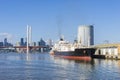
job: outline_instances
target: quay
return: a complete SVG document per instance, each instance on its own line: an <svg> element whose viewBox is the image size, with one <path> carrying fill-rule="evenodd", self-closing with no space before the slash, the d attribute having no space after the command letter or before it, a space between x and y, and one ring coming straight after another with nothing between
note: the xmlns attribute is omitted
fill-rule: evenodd
<svg viewBox="0 0 120 80"><path fill-rule="evenodd" d="M94 48L96 48L95 55L94 53L93 58L97 58L106 59L120 59L120 43L118 43L114 44L116 43L112 44L108 43L110 44L103 44L95 45Z"/></svg>

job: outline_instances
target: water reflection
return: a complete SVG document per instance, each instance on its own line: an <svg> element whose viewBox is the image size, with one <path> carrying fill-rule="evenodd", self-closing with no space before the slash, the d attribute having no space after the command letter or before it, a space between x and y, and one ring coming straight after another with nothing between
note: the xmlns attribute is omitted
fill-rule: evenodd
<svg viewBox="0 0 120 80"><path fill-rule="evenodd" d="M1 55L0 53L0 80L36 80L119 80L120 78L119 73L120 75L120 60L112 60L96 59L92 59L88 61L89 60L71 60L58 57L56 57L52 56L47 53L39 53L27 54L9 53L5 53L7 54L2 53Z"/></svg>
<svg viewBox="0 0 120 80"><path fill-rule="evenodd" d="M66 73L67 78L68 77L74 75L75 76L74 79L78 80L76 79L81 80L88 80L92 78L91 75L91 73L93 69L94 63L94 59L88 60L71 60L58 57L52 57L54 58L54 62L57 64L61 65L63 68L64 66L63 70L61 70L62 73ZM73 77L68 78L70 79Z"/></svg>
<svg viewBox="0 0 120 80"><path fill-rule="evenodd" d="M94 59L87 59L75 60L63 58L56 56L51 56L53 57L55 62L62 62L64 64L73 62L72 63L72 64L75 63L85 64L89 64L94 65Z"/></svg>
<svg viewBox="0 0 120 80"><path fill-rule="evenodd" d="M80 76L80 80L82 79L83 80L85 79L90 80L104 80L102 79L111 80L115 80L120 78L119 76L120 72L120 60L109 60L105 59L107 60L103 59L92 59L88 61L89 60L73 60L65 59L57 57L54 57L55 64L56 63L58 63L64 65L67 70L69 67L69 66L73 66L69 68L72 69L77 69L77 70L76 72L81 75L78 76Z"/></svg>
<svg viewBox="0 0 120 80"><path fill-rule="evenodd" d="M39 53L32 53L28 54L24 53L8 53L6 54L1 54L1 57L0 58L6 60L19 60L32 61L44 60L45 59L44 56L39 56L42 55L42 52L41 54ZM11 54L12 54L12 55L11 56ZM44 55L45 54L43 54L43 55Z"/></svg>

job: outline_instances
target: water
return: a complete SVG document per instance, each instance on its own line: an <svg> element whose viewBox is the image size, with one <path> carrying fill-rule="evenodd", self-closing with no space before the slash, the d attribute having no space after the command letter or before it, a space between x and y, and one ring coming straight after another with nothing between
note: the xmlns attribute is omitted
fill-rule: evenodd
<svg viewBox="0 0 120 80"><path fill-rule="evenodd" d="M120 60L110 60L98 59L94 59L90 61L80 60L79 61L73 60L69 60L56 57L52 56L47 53L37 53L26 55L28 54L20 53L22 54L16 53L0 53L0 80L119 80L120 78Z"/></svg>

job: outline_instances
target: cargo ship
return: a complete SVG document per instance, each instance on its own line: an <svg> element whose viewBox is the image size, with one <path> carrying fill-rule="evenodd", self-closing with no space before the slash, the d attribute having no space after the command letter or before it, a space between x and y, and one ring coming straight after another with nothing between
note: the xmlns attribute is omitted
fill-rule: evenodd
<svg viewBox="0 0 120 80"><path fill-rule="evenodd" d="M80 44L79 45L76 41L74 44L72 44L67 41L66 42L63 38L59 38L61 39L56 43L55 44L52 48L52 50L50 52L51 55L59 56L60 57L69 59L73 59L77 60L86 59L84 60L91 59L92 58L95 52L95 49L93 48L85 47L81 47Z"/></svg>

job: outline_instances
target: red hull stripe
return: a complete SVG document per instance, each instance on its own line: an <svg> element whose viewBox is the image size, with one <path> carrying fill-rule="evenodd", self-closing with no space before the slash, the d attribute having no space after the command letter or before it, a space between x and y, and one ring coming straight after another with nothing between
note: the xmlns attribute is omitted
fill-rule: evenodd
<svg viewBox="0 0 120 80"><path fill-rule="evenodd" d="M62 58L74 60L87 60L87 61L91 60L91 57L89 56L59 56Z"/></svg>

